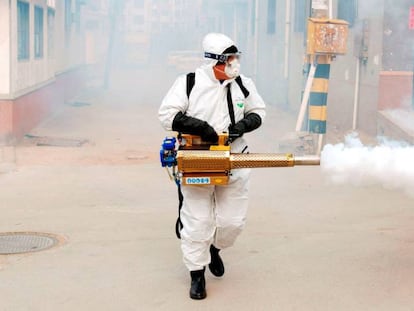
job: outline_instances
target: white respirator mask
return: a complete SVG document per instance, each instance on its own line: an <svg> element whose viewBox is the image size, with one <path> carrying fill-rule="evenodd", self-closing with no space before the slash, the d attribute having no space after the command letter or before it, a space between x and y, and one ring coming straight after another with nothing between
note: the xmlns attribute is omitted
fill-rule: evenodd
<svg viewBox="0 0 414 311"><path fill-rule="evenodd" d="M230 78L235 78L240 75L240 63L238 58L235 58L230 61L227 62L225 66L225 74Z"/></svg>

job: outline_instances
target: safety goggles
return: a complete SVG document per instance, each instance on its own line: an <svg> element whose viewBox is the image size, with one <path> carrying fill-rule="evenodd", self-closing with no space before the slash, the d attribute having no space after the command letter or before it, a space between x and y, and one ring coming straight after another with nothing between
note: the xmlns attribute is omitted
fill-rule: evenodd
<svg viewBox="0 0 414 311"><path fill-rule="evenodd" d="M217 62L225 63L235 58L238 59L240 58L241 54L241 52L232 53L224 54L216 54L208 52L205 52L204 55L205 58L208 58L213 59L219 61Z"/></svg>

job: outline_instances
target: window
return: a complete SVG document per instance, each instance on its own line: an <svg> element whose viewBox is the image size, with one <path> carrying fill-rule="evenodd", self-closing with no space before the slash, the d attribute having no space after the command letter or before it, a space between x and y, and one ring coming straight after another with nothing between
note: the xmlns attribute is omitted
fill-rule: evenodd
<svg viewBox="0 0 414 311"><path fill-rule="evenodd" d="M21 1L17 1L17 17L18 23L17 27L18 37L18 60L24 60L29 59L30 55L29 45L30 41L30 37L29 30L30 32L29 23L29 3Z"/></svg>
<svg viewBox="0 0 414 311"><path fill-rule="evenodd" d="M294 31L297 32L304 32L306 27L306 0L295 0L295 12Z"/></svg>
<svg viewBox="0 0 414 311"><path fill-rule="evenodd" d="M251 10L251 34L254 35L255 35L256 18L256 0L254 0L250 3L252 3Z"/></svg>
<svg viewBox="0 0 414 311"><path fill-rule="evenodd" d="M357 13L357 0L339 0L338 5L338 18L341 19L345 20L349 23L349 27L351 27L354 25Z"/></svg>
<svg viewBox="0 0 414 311"><path fill-rule="evenodd" d="M70 42L71 31L72 17L72 8L71 10L72 5L71 0L65 0L65 43L66 47L68 47Z"/></svg>
<svg viewBox="0 0 414 311"><path fill-rule="evenodd" d="M42 58L43 56L43 45L44 41L43 26L43 8L41 7L35 6L34 13L34 54L36 58Z"/></svg>
<svg viewBox="0 0 414 311"><path fill-rule="evenodd" d="M144 21L144 16L142 15L138 15L134 16L134 24L137 26L141 26L143 25L145 20Z"/></svg>
<svg viewBox="0 0 414 311"><path fill-rule="evenodd" d="M76 27L76 33L79 34L80 34L81 28L81 2L77 0L76 5L75 21Z"/></svg>
<svg viewBox="0 0 414 311"><path fill-rule="evenodd" d="M270 34L274 34L276 31L276 0L268 0L267 20L267 33Z"/></svg>
<svg viewBox="0 0 414 311"><path fill-rule="evenodd" d="M135 0L133 3L134 7L137 8L144 8L145 2L145 0Z"/></svg>
<svg viewBox="0 0 414 311"><path fill-rule="evenodd" d="M54 41L55 21L55 10L51 8L48 8L47 13L47 29L48 47L47 51L49 59L54 57Z"/></svg>

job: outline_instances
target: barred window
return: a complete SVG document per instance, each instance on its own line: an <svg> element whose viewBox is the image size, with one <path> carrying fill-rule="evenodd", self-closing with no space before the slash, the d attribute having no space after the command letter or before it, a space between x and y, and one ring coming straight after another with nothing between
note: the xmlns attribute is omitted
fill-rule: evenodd
<svg viewBox="0 0 414 311"><path fill-rule="evenodd" d="M48 41L47 45L48 45L47 49L48 57L50 58L54 58L54 41L55 21L55 10L51 8L48 8L47 13L47 35Z"/></svg>
<svg viewBox="0 0 414 311"><path fill-rule="evenodd" d="M276 0L268 0L267 20L267 33L270 34L274 34L276 31Z"/></svg>
<svg viewBox="0 0 414 311"><path fill-rule="evenodd" d="M70 41L72 25L72 1L70 0L65 0L65 24L64 22L65 28L65 46L67 47L70 45Z"/></svg>
<svg viewBox="0 0 414 311"><path fill-rule="evenodd" d="M17 21L18 43L18 60L25 60L29 59L30 55L30 29L29 24L30 20L29 15L29 3L23 1L17 0Z"/></svg>
<svg viewBox="0 0 414 311"><path fill-rule="evenodd" d="M34 11L34 54L36 58L42 58L43 56L44 35L43 18L43 13L44 11L42 7L35 6Z"/></svg>

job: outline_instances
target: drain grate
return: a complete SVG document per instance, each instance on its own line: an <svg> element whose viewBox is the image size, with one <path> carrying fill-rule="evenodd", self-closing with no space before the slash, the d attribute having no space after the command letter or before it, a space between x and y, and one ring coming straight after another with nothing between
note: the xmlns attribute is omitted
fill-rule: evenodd
<svg viewBox="0 0 414 311"><path fill-rule="evenodd" d="M58 244L58 239L50 234L42 233L16 232L14 233L0 233L0 254L6 255L11 254L17 254L22 253L35 252L48 249Z"/></svg>
<svg viewBox="0 0 414 311"><path fill-rule="evenodd" d="M66 147L80 147L89 142L85 139L65 138L55 137L43 136L39 136L27 134L26 133L25 138L30 140L30 142L31 142L38 146L45 146Z"/></svg>

